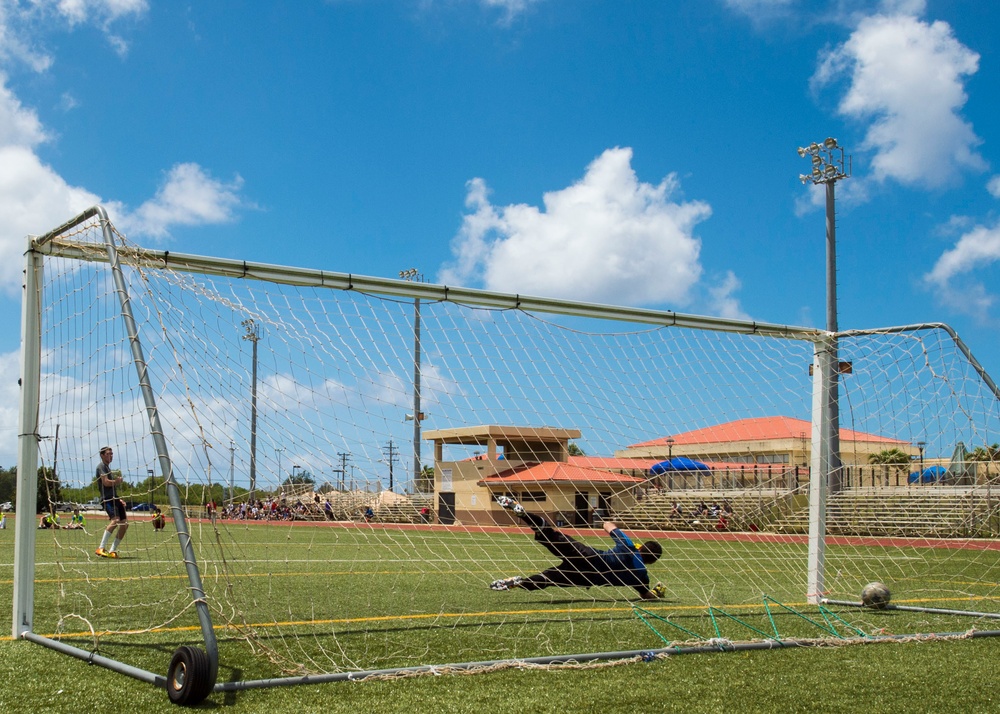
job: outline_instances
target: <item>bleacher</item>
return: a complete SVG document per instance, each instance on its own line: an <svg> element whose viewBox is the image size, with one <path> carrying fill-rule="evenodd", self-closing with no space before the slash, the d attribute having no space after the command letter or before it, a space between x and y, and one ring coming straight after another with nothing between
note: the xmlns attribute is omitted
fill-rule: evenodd
<svg viewBox="0 0 1000 714"><path fill-rule="evenodd" d="M864 491L851 491L828 495L825 531L831 535L877 536L949 538L964 537L996 537L1000 531L1000 495L981 489L945 487L906 487ZM808 533L808 508L804 507L775 521L770 530L786 533Z"/></svg>
<svg viewBox="0 0 1000 714"><path fill-rule="evenodd" d="M414 494L387 502L380 503L373 509L375 513L375 521L386 523L422 523L421 510L426 507L433 512L434 496L425 494Z"/></svg>
<svg viewBox="0 0 1000 714"><path fill-rule="evenodd" d="M840 492L829 495L827 501L826 532L831 535L918 537L994 537L1000 534L1000 495L983 489L927 487L906 488ZM717 531L718 518L693 515L699 503L713 504L727 501L734 511L724 530L801 534L808 534L809 518L806 496L778 490L774 491L696 491L651 493L633 506L613 512L610 517L624 527L636 529L693 530ZM680 518L672 512L675 501L684 509Z"/></svg>
<svg viewBox="0 0 1000 714"><path fill-rule="evenodd" d="M335 491L322 495L323 501L329 501L331 505L332 520L341 521L357 520L363 517L366 508L373 504L377 494L365 491ZM321 502L319 505L325 520L325 503Z"/></svg>
<svg viewBox="0 0 1000 714"><path fill-rule="evenodd" d="M695 514L699 504L703 503L710 508L716 503L720 508L727 502L732 509L732 514L727 516L725 530L741 531L750 530L766 530L766 525L784 513L791 510L789 492L780 490L722 490L718 491L666 491L652 492L630 507L611 512L611 519L626 528L664 530L719 530L718 516ZM681 508L681 514L677 515L674 511L675 502Z"/></svg>

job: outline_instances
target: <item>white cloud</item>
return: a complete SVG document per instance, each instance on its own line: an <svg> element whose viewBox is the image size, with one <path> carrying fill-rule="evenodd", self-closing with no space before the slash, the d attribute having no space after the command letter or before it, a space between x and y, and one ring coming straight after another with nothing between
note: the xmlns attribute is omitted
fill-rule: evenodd
<svg viewBox="0 0 1000 714"><path fill-rule="evenodd" d="M0 466L8 467L16 464L17 458L16 452L20 401L21 397L17 379L9 378L3 380L0 384ZM0 373L7 375L20 375L20 350L8 353L0 354Z"/></svg>
<svg viewBox="0 0 1000 714"><path fill-rule="evenodd" d="M753 19L758 19L763 16L771 16L782 13L790 8L795 4L796 0L724 0L724 5L730 9L748 16Z"/></svg>
<svg viewBox="0 0 1000 714"><path fill-rule="evenodd" d="M235 209L242 205L239 192L243 182L238 175L228 184L210 177L203 168L194 163L183 163L174 166L167 174L165 182L158 190L155 196L130 213L118 207L114 221L118 227L127 233L137 233L154 237L163 237L169 234L170 227L174 225L188 226L225 223L235 220Z"/></svg>
<svg viewBox="0 0 1000 714"><path fill-rule="evenodd" d="M718 283L708 288L712 313L724 318L744 320L751 320L750 316L743 310L735 294L742 286L740 281L732 271L727 271Z"/></svg>
<svg viewBox="0 0 1000 714"><path fill-rule="evenodd" d="M967 100L963 81L978 70L979 56L957 41L950 26L944 22L927 23L911 15L878 15L862 19L849 39L823 56L813 79L820 86L842 75L850 75L850 85L838 108L842 115L870 122L863 147L876 152L871 162L877 181L892 179L904 184L936 188L955 181L964 169L984 170L985 162L975 149L982 142L959 113Z"/></svg>
<svg viewBox="0 0 1000 714"><path fill-rule="evenodd" d="M36 113L24 107L21 103L6 86L6 76L0 71L0 147L15 146L34 147L46 140L47 136Z"/></svg>
<svg viewBox="0 0 1000 714"><path fill-rule="evenodd" d="M69 185L50 167L43 164L29 147L9 146L0 147L0 215L7 216L0 226L0 280L4 293L11 297L19 297L26 235L41 234L98 202L98 197L82 188Z"/></svg>
<svg viewBox="0 0 1000 714"><path fill-rule="evenodd" d="M710 207L701 201L679 202L672 200L679 184L672 174L656 185L640 182L631 166L631 148L608 149L588 166L584 177L572 186L543 195L544 210L524 204L495 207L490 202L484 180L470 180L466 204L470 210L452 246L455 261L438 275L438 281L447 284L481 283L486 289L619 304L687 304L703 270L699 262L700 242L693 234L695 226L710 215Z"/></svg>
<svg viewBox="0 0 1000 714"><path fill-rule="evenodd" d="M0 0L0 64L12 61L22 62L37 72L46 71L54 61L51 55L34 47L35 37L40 27L51 28L58 23L72 30L78 26L87 25L98 27L117 54L124 55L127 51L127 42L111 30L112 25L117 21L130 17L139 17L148 10L148 0L32 0L28 2Z"/></svg>
<svg viewBox="0 0 1000 714"><path fill-rule="evenodd" d="M532 5L541 0L478 0L482 5L488 8L497 8L503 11L504 21L510 21L519 14L524 12Z"/></svg>
<svg viewBox="0 0 1000 714"><path fill-rule="evenodd" d="M971 276L974 272L987 270L1000 261L1000 223L990 226L978 225L960 237L954 247L944 252L929 273L924 276L924 283L933 290L943 302L958 311L985 321L997 297L989 292L981 281Z"/></svg>
<svg viewBox="0 0 1000 714"><path fill-rule="evenodd" d="M1000 175L995 175L989 179L987 185L987 189L990 194L995 198L1000 199Z"/></svg>

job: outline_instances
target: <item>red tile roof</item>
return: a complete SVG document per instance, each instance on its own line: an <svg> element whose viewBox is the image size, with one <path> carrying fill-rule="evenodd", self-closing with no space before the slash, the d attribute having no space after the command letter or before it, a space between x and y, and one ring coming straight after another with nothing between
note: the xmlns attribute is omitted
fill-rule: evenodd
<svg viewBox="0 0 1000 714"><path fill-rule="evenodd" d="M648 471L650 467L659 461L659 459L643 458L608 457L590 456L574 456L570 455L568 461L569 465L587 468L610 470L639 470Z"/></svg>
<svg viewBox="0 0 1000 714"><path fill-rule="evenodd" d="M668 446L668 439L673 439L672 444L679 445L800 438L811 439L811 423L804 420L781 416L743 419L630 445L629 447ZM842 441L861 441L880 442L890 444L905 444L909 442L842 428L839 433Z"/></svg>
<svg viewBox="0 0 1000 714"><path fill-rule="evenodd" d="M645 478L620 474L558 462L544 462L524 469L491 476L481 480L478 485L495 485L515 483L528 483L532 484L549 483L616 483L626 485L636 484L645 482Z"/></svg>

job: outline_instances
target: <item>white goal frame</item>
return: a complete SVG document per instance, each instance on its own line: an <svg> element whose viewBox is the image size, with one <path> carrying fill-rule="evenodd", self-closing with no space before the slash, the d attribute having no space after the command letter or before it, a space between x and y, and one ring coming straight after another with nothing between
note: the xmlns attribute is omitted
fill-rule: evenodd
<svg viewBox="0 0 1000 714"><path fill-rule="evenodd" d="M823 330L770 323L683 314L671 311L611 306L357 275L135 248L128 261L148 270L164 269L334 290L353 290L385 296L598 319L639 324L763 336L802 341L813 344L812 414L807 587L806 597L813 603L823 602L826 538L825 507L828 489L839 463L833 456L837 381L840 369L836 359L836 341L839 336L868 334L866 330L832 334ZM42 354L40 348L41 277L47 256L109 263L146 410L149 433L156 446L160 469L166 480L168 498L210 666L211 687L218 691L303 682L301 676L269 681L215 683L218 666L218 649L186 518L156 404L153 385L149 383L142 342L130 310L129 297L119 262L119 249L106 211L97 205L40 237L29 236L26 247L22 315L21 394L18 446L17 513L22 515L34 512L39 457L37 421ZM167 686L164 677L61 643L33 632L35 529L33 518L16 518L12 637L29 640L158 686ZM106 250L101 254L52 239L96 217L103 230ZM933 328L946 330L999 401L1000 391L952 329L939 323L876 330L871 333ZM630 653L615 652L568 655L546 661L561 661L619 657ZM356 673L309 676L308 682L359 679L374 673ZM477 667L487 663L448 665L456 669Z"/></svg>

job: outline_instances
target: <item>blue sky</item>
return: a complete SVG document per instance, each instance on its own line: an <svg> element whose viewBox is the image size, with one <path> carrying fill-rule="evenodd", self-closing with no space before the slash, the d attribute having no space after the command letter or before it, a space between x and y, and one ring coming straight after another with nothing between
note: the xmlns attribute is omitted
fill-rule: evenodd
<svg viewBox="0 0 1000 714"><path fill-rule="evenodd" d="M184 3L147 0L0 0L0 366L0 465L15 463L20 275L25 236L44 232L96 202L107 206L116 225L134 241L154 248L389 277L414 266L433 282L808 326L825 326L825 233L821 191L798 182L810 165L795 152L801 145L835 136L853 157L853 177L838 184L839 319L842 330L938 321L952 324L995 379L1000 378L1000 155L1000 57L995 49L1000 5L988 2L733 0L634 2L615 0L305 0L293 3Z"/></svg>

